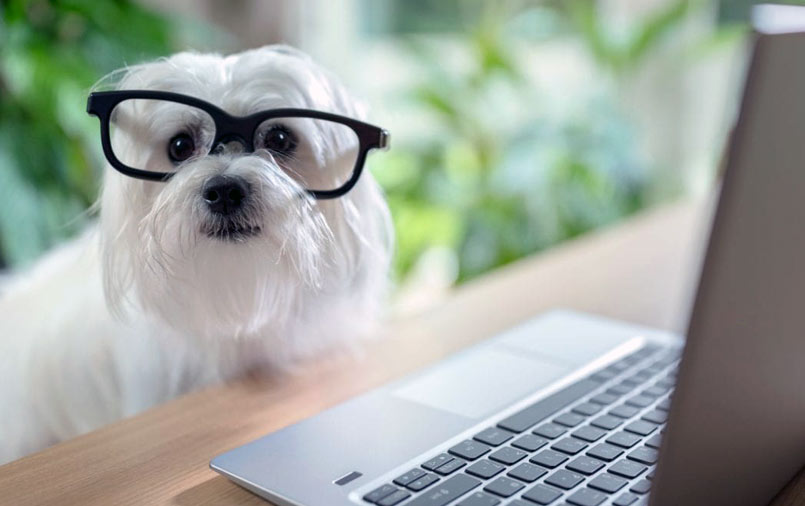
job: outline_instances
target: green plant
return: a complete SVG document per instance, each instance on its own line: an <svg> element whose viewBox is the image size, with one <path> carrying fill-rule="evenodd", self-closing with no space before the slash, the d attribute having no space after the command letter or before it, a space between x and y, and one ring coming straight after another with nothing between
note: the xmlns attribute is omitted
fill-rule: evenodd
<svg viewBox="0 0 805 506"><path fill-rule="evenodd" d="M620 33L616 38L601 20L598 3L593 0L570 0L557 4L585 43L591 54L602 67L619 75L633 71L638 68L657 45L667 36L679 27L696 7L701 7L706 2L694 0L672 0L648 14L631 30L624 36Z"/></svg>
<svg viewBox="0 0 805 506"><path fill-rule="evenodd" d="M456 39L470 57L471 65L463 74L445 70L441 44L413 39L406 42L412 61L418 62L426 78L406 99L437 125L432 135L399 141L391 152L378 160L373 171L387 192L397 231L396 273L403 279L428 249L436 247L453 250L458 266L458 283L561 241L613 221L645 206L649 173L637 158L633 130L609 95L592 94L578 98L585 106L559 117L545 112L546 106L525 76L528 61L514 57L522 53L510 34L511 17L491 9L467 36ZM532 110L527 114L517 114L524 106Z"/></svg>
<svg viewBox="0 0 805 506"><path fill-rule="evenodd" d="M86 217L84 211L94 200L98 189L100 160L97 121L85 115L84 106L89 89L100 77L125 63L134 63L173 51L190 36L207 31L205 27L172 20L148 10L131 0L100 1L82 0L2 0L0 4L0 181L0 264L20 265L33 259L48 247L78 231Z"/></svg>

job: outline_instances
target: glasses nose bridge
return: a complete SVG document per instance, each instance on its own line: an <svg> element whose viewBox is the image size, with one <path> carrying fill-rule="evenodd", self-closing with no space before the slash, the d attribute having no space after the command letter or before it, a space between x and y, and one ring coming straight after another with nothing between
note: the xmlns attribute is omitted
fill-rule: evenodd
<svg viewBox="0 0 805 506"><path fill-rule="evenodd" d="M254 152L253 140L251 138L250 125L241 118L229 117L231 118L220 118L216 123L216 134L211 151L212 154L219 154L228 151L227 147L234 143L240 144L240 152Z"/></svg>

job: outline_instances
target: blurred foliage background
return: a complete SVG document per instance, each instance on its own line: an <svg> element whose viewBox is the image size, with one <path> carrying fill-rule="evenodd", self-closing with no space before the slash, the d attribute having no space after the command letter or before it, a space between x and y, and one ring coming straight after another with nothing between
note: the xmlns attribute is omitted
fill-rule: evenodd
<svg viewBox="0 0 805 506"><path fill-rule="evenodd" d="M726 4L705 0L516 0L494 1L468 0L273 0L138 2L127 0L0 0L0 265L19 267L31 262L47 249L78 232L92 216L85 211L96 199L102 162L96 120L83 112L87 94L95 81L116 68L186 49L228 51L264 43L285 41L301 47L345 78L372 105L371 121L392 130L392 151L370 156L370 168L387 192L397 230L396 277L401 285L443 288L614 221L650 205L709 186L729 121L730 100L734 96L749 1ZM719 117L704 122L688 110Z"/></svg>
<svg viewBox="0 0 805 506"><path fill-rule="evenodd" d="M77 233L86 224L85 210L94 202L98 191L102 164L97 121L87 116L84 107L89 89L100 77L126 64L169 54L212 29L204 25L163 15L130 1L57 0L51 1L2 0L0 23L0 265L24 265L55 244Z"/></svg>
<svg viewBox="0 0 805 506"><path fill-rule="evenodd" d="M665 32L676 28L691 2L681 0L650 16L632 39L614 45L596 22L595 3L589 1L541 3L537 18L522 5L478 4L481 11L468 16L470 23L460 32L462 49L470 55L471 64L461 73L450 72L443 66L441 46L409 37L404 44L427 78L412 88L410 100L436 118L438 134L412 140L404 138L402 148L391 152L375 172L387 190L398 230L397 271L405 275L429 248L440 246L455 252L456 279L462 281L546 247L611 222L647 205L650 182L637 157L633 127L606 96L578 97L587 101L581 110L568 109L549 118L536 93L508 33L514 24L542 25L543 33L531 32L538 42L572 32L597 59L603 73L622 74L635 67Z"/></svg>

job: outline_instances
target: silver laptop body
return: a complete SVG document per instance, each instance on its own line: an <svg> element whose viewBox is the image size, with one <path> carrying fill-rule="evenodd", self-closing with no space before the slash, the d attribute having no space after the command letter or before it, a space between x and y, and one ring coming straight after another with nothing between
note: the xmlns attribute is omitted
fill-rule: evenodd
<svg viewBox="0 0 805 506"><path fill-rule="evenodd" d="M805 462L805 259L805 34L790 20L803 10L789 7L785 30L775 23L776 7L758 9L758 26L738 124L732 139L727 168L684 349L680 338L660 331L571 312L551 312L454 355L418 373L375 390L213 459L211 468L278 505L320 506L524 505L550 504L599 505L766 505Z"/></svg>

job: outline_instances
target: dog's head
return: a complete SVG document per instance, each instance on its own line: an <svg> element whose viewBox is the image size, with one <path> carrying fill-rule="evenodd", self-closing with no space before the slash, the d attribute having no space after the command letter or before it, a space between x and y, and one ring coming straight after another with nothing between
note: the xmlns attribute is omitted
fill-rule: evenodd
<svg viewBox="0 0 805 506"><path fill-rule="evenodd" d="M153 182L124 176L110 167L106 170L101 203L102 241L106 295L118 315L139 310L191 334L215 338L260 335L270 326L274 333L289 333L302 322L325 324L330 318L361 318L383 293L390 251L388 208L374 180L366 170L352 190L336 200L315 200L304 190L335 183L351 171L350 140L324 123L307 119L268 121L255 131L253 150L245 150L242 142L221 142L209 153L210 120L179 104L142 100L123 103L117 116L126 115L130 128L117 128L111 133L114 151L128 165L155 172L174 172L168 181ZM277 107L313 109L361 119L361 110L340 83L303 53L283 46L272 46L228 56L185 53L127 69L117 88L168 91L199 98L238 118Z"/></svg>

